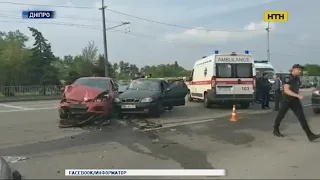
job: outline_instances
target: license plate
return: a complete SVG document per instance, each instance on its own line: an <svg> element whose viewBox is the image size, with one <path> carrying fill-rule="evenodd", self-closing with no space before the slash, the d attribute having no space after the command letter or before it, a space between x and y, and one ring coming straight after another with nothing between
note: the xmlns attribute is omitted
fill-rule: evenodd
<svg viewBox="0 0 320 180"><path fill-rule="evenodd" d="M231 91L231 88L219 88L219 91L226 92Z"/></svg>
<svg viewBox="0 0 320 180"><path fill-rule="evenodd" d="M136 108L136 105L122 105L121 108L124 109L132 109Z"/></svg>
<svg viewBox="0 0 320 180"><path fill-rule="evenodd" d="M72 105L71 108L78 109L85 109L87 107L83 105Z"/></svg>

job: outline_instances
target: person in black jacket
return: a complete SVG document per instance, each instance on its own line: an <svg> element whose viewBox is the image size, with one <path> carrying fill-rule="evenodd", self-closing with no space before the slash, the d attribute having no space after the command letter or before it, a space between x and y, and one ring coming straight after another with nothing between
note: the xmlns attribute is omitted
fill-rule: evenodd
<svg viewBox="0 0 320 180"><path fill-rule="evenodd" d="M261 79L261 108L263 109L267 109L265 108L269 109L269 105L270 95L269 96L270 88L270 83L267 77L267 73L263 73L263 77Z"/></svg>
<svg viewBox="0 0 320 180"><path fill-rule="evenodd" d="M256 103L261 103L261 87L262 77L260 76L258 76L256 83Z"/></svg>
<svg viewBox="0 0 320 180"><path fill-rule="evenodd" d="M275 81L272 86L272 90L274 93L274 98L275 104L274 111L278 111L280 106L279 106L281 98L282 91L281 93L282 86L282 82L277 74L275 74L273 78L274 78Z"/></svg>
<svg viewBox="0 0 320 180"><path fill-rule="evenodd" d="M301 85L300 79L299 77L301 73L302 66L298 64L294 64L296 65L293 65L291 74L287 77L284 80L283 85L284 83L283 89L284 93L283 94L283 100L282 105L279 110L274 123L274 127L273 134L278 137L283 137L284 135L280 133L279 127L281 122L285 116L288 110L291 109L295 115L298 119L310 142L320 138L320 134L315 134L311 131L305 116L301 102L303 98L303 96L299 94L300 85Z"/></svg>

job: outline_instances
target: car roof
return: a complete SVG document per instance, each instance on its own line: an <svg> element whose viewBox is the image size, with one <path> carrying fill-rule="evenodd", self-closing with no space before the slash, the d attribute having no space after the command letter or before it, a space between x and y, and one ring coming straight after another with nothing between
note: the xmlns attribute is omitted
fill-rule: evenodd
<svg viewBox="0 0 320 180"><path fill-rule="evenodd" d="M82 77L77 79L103 79L108 80L112 78L106 77Z"/></svg>
<svg viewBox="0 0 320 180"><path fill-rule="evenodd" d="M135 80L144 81L150 81L159 82L164 81L164 80L153 78L140 78Z"/></svg>

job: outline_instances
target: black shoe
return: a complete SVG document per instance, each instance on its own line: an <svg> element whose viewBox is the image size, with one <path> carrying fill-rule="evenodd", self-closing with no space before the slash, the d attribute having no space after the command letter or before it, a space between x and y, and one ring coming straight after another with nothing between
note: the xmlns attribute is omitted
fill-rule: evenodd
<svg viewBox="0 0 320 180"><path fill-rule="evenodd" d="M317 134L310 134L312 135L308 135L309 142L310 140L311 142L320 138L320 134L315 135Z"/></svg>
<svg viewBox="0 0 320 180"><path fill-rule="evenodd" d="M277 130L274 130L273 132L273 136L274 135L278 137L284 137L284 135L279 132L281 131Z"/></svg>

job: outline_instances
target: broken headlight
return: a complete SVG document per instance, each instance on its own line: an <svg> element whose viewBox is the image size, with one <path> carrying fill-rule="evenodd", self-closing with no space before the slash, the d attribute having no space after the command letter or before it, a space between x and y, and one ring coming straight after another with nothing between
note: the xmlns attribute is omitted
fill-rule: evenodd
<svg viewBox="0 0 320 180"><path fill-rule="evenodd" d="M95 102L101 102L109 100L110 98L109 94L107 92L103 92L105 93L102 93L95 98L94 101Z"/></svg>

